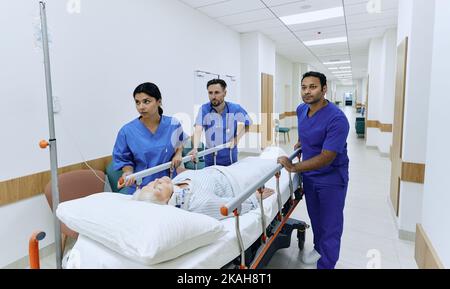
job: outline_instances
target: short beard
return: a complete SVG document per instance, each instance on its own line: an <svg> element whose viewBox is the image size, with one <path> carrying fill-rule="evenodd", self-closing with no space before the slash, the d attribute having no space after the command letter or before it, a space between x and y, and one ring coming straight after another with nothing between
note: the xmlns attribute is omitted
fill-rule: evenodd
<svg viewBox="0 0 450 289"><path fill-rule="evenodd" d="M317 104L318 103L322 101L323 97L320 98L316 100L311 101L313 102L308 102L308 103L304 101L306 103L309 105Z"/></svg>
<svg viewBox="0 0 450 289"><path fill-rule="evenodd" d="M223 102L222 100L222 102L218 101L220 102L216 105L212 104L214 103L212 101L211 104L213 107L217 107L221 105Z"/></svg>

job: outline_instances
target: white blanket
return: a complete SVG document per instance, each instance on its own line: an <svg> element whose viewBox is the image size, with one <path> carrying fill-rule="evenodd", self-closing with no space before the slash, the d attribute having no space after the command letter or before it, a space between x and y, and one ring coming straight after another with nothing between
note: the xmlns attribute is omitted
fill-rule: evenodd
<svg viewBox="0 0 450 289"><path fill-rule="evenodd" d="M221 171L229 180L232 185L233 191L235 196L244 193L246 189L250 188L258 180L263 176L267 175L271 171L277 166L277 158L283 155L287 155L280 147L268 147L257 157L247 157L242 159L228 167L216 166L215 168Z"/></svg>

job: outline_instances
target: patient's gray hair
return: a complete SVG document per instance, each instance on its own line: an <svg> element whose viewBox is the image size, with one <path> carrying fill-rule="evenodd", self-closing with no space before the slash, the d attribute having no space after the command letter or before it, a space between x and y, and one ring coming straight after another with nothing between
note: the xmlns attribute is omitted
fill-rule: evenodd
<svg viewBox="0 0 450 289"><path fill-rule="evenodd" d="M167 204L163 201L158 199L154 193L153 191L149 191L145 190L137 189L132 198L133 200L150 202L151 203L162 205L166 205Z"/></svg>

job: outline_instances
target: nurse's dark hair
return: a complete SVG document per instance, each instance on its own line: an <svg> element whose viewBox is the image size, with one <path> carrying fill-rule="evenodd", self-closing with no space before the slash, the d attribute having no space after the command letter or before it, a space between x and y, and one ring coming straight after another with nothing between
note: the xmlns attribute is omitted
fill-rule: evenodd
<svg viewBox="0 0 450 289"><path fill-rule="evenodd" d="M140 93L144 93L151 97L155 98L157 101L161 99L162 99L161 93L157 85L153 84L155 83L145 82L147 83L143 83L136 87L136 88L133 93L133 97L135 98L136 94ZM158 109L159 115L162 116L163 112L163 110L159 105Z"/></svg>
<svg viewBox="0 0 450 289"><path fill-rule="evenodd" d="M319 78L322 88L322 90L324 86L327 86L327 79L325 75L319 72L310 71L306 73L305 73L302 78L302 83L304 79L308 77L314 77Z"/></svg>
<svg viewBox="0 0 450 289"><path fill-rule="evenodd" d="M210 85L220 84L223 90L225 90L227 86L226 82L224 80L220 79L213 79L209 81L208 80L207 87L208 89Z"/></svg>

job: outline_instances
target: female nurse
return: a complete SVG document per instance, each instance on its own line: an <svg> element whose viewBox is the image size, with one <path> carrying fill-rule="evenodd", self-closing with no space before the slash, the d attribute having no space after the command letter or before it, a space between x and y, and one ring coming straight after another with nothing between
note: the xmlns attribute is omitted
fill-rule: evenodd
<svg viewBox="0 0 450 289"><path fill-rule="evenodd" d="M176 168L181 165L183 144L187 137L182 128L180 123L174 118L163 115L161 92L155 84L147 82L139 85L134 91L133 95L136 107L140 117L133 120L122 127L119 132L113 150L113 166L115 170L123 170L122 178L137 172L168 162L172 162L172 166L170 170L163 171L143 178L141 186L145 185L157 178L168 176L174 177L176 174ZM132 177L119 187L128 186L127 193L132 194L136 189L135 181Z"/></svg>

